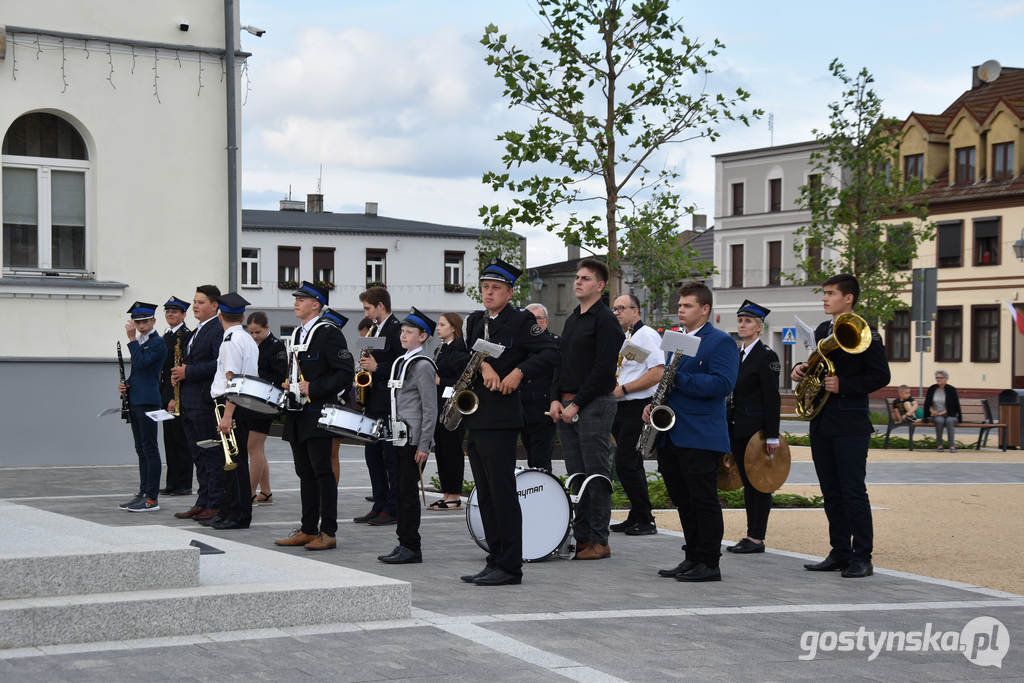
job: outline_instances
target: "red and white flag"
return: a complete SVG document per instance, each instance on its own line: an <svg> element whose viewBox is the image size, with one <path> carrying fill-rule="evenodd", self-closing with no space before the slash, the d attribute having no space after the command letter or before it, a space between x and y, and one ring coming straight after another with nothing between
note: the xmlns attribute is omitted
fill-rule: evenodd
<svg viewBox="0 0 1024 683"><path fill-rule="evenodd" d="M1024 334L1024 314L1017 310L1015 306L1009 302L1005 302L1010 312L1011 317L1015 324L1018 331L1022 334Z"/></svg>

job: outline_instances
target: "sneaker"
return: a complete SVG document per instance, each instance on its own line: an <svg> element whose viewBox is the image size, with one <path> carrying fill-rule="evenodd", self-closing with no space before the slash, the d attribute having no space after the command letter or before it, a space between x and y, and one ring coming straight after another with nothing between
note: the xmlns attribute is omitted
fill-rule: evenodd
<svg viewBox="0 0 1024 683"><path fill-rule="evenodd" d="M123 509L127 509L145 498L141 492L140 493L136 493L132 499L123 503L119 504L119 508Z"/></svg>
<svg viewBox="0 0 1024 683"><path fill-rule="evenodd" d="M629 536L653 535L658 533L656 526L653 522L649 523L642 523L638 522L626 529L624 533Z"/></svg>
<svg viewBox="0 0 1024 683"><path fill-rule="evenodd" d="M142 498L140 500L124 509L131 512L156 511L160 509L159 505L154 499Z"/></svg>

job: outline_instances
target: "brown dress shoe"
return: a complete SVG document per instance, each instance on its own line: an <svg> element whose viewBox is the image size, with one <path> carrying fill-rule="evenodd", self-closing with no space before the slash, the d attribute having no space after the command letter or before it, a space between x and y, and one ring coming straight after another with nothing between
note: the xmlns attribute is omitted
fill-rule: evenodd
<svg viewBox="0 0 1024 683"><path fill-rule="evenodd" d="M575 558L578 558L581 553L591 547L595 543L592 541L584 541L578 543L576 547L576 551Z"/></svg>
<svg viewBox="0 0 1024 683"><path fill-rule="evenodd" d="M219 508L208 508L199 513L193 516L193 519L196 521L211 520L219 514Z"/></svg>
<svg viewBox="0 0 1024 683"><path fill-rule="evenodd" d="M304 545L305 548L310 551L331 549L336 548L336 537L324 533L322 533Z"/></svg>
<svg viewBox="0 0 1024 683"><path fill-rule="evenodd" d="M284 539L275 540L274 543L279 546L302 546L318 538L318 536L304 533L300 530L296 530L292 535Z"/></svg>
<svg viewBox="0 0 1024 683"><path fill-rule="evenodd" d="M608 545L604 545L597 543L592 543L591 545L576 555L576 559L581 560L595 560L610 557L610 548Z"/></svg>
<svg viewBox="0 0 1024 683"><path fill-rule="evenodd" d="M204 508L197 506L192 506L191 508L185 511L174 514L174 517L181 519L189 519L202 512Z"/></svg>

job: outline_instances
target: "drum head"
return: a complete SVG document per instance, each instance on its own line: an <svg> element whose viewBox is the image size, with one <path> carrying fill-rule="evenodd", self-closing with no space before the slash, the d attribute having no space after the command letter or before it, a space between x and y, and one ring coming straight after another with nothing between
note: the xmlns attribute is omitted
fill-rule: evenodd
<svg viewBox="0 0 1024 683"><path fill-rule="evenodd" d="M718 473L718 489L725 491L730 491L738 489L742 487L742 482L732 454L726 452L722 457Z"/></svg>
<svg viewBox="0 0 1024 683"><path fill-rule="evenodd" d="M558 548L569 532L570 508L569 498L558 479L546 471L537 469L519 469L516 474L516 484L522 516L522 544L524 561L533 561L545 558ZM469 496L466 515L468 529L475 542L485 551L489 551L479 510L477 492L475 488Z"/></svg>
<svg viewBox="0 0 1024 683"><path fill-rule="evenodd" d="M283 392L270 382L261 378L245 375L233 377L228 383L225 394L231 402L241 407L261 415L275 416L280 413L279 403Z"/></svg>
<svg viewBox="0 0 1024 683"><path fill-rule="evenodd" d="M789 474L791 463L791 456L788 442L781 436L779 446L772 455L768 455L765 449L765 439L763 431L759 431L751 437L746 447L744 464L747 477L753 487L764 493L772 493L780 488L785 482Z"/></svg>

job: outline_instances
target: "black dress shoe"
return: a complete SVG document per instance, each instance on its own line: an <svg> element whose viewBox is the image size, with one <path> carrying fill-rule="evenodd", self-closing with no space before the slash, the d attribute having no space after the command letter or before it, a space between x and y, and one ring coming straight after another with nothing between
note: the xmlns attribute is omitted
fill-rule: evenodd
<svg viewBox="0 0 1024 683"><path fill-rule="evenodd" d="M422 563L422 554L400 545L395 547L391 553L386 555L378 556L378 560L384 563L391 564L399 564Z"/></svg>
<svg viewBox="0 0 1024 683"><path fill-rule="evenodd" d="M207 525L211 528L220 530L233 529L248 529L250 526L250 522L242 522L235 520L225 519L225 520Z"/></svg>
<svg viewBox="0 0 1024 683"><path fill-rule="evenodd" d="M208 527L214 527L215 525L223 523L227 521L227 518L218 515L209 519L197 520L200 525Z"/></svg>
<svg viewBox="0 0 1024 683"><path fill-rule="evenodd" d="M850 561L838 559L830 555L820 562L814 563L804 564L804 568L809 571L830 571L845 570Z"/></svg>
<svg viewBox="0 0 1024 683"><path fill-rule="evenodd" d="M686 582L700 582L721 581L721 574L718 567L711 568L702 563L698 563L688 571L681 573L675 577L677 581Z"/></svg>
<svg viewBox="0 0 1024 683"><path fill-rule="evenodd" d="M626 529L624 533L629 536L633 536L652 535L657 534L657 529L655 523L639 523L639 522Z"/></svg>
<svg viewBox="0 0 1024 683"><path fill-rule="evenodd" d="M353 518L353 522L358 523L367 523L369 522L380 514L379 512L372 510L365 515L359 517Z"/></svg>
<svg viewBox="0 0 1024 683"><path fill-rule="evenodd" d="M873 567L870 562L858 559L852 559L849 563L846 568L841 571L841 576L845 578L861 578L873 575Z"/></svg>
<svg viewBox="0 0 1024 683"><path fill-rule="evenodd" d="M692 560L687 559L671 569L659 569L657 575L668 578L674 578L681 574L690 570L695 567L698 563Z"/></svg>
<svg viewBox="0 0 1024 683"><path fill-rule="evenodd" d="M380 512L371 519L366 522L372 526L380 526L393 525L397 524L397 519L394 515L390 515L384 512Z"/></svg>
<svg viewBox="0 0 1024 683"><path fill-rule="evenodd" d="M765 553L765 546L764 542L756 542L752 541L748 538L744 538L736 544L725 549L729 552L740 554L761 553Z"/></svg>
<svg viewBox="0 0 1024 683"><path fill-rule="evenodd" d="M160 489L159 493L165 495L175 495L174 491L176 490L172 487L168 486L167 487Z"/></svg>
<svg viewBox="0 0 1024 683"><path fill-rule="evenodd" d="M502 569L497 567L485 575L478 578L473 581L474 585L485 586L518 585L522 582L522 575L513 574L509 573Z"/></svg>
<svg viewBox="0 0 1024 683"><path fill-rule="evenodd" d="M176 489L166 495L179 496L192 495L192 488L183 488L181 489Z"/></svg>
<svg viewBox="0 0 1024 683"><path fill-rule="evenodd" d="M494 567L486 566L485 568L475 574L471 575L464 575L460 576L460 580L467 583L474 583L476 579L478 579L488 574L494 570Z"/></svg>
<svg viewBox="0 0 1024 683"><path fill-rule="evenodd" d="M614 532L624 532L636 523L628 518L627 520L610 525L609 529Z"/></svg>
<svg viewBox="0 0 1024 683"><path fill-rule="evenodd" d="M364 499L368 502L375 502L375 500L373 496L365 496Z"/></svg>

